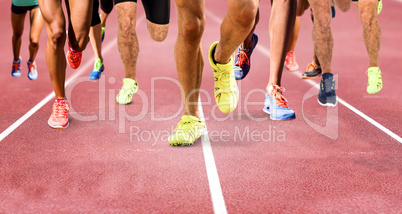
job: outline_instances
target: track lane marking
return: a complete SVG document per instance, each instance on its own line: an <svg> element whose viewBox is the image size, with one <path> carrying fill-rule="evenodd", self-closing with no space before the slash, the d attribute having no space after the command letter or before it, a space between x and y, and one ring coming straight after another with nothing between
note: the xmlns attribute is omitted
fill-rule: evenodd
<svg viewBox="0 0 402 214"><path fill-rule="evenodd" d="M202 145L204 157L207 174L210 191L213 207L214 213L225 214L227 213L227 209L225 203L219 178L215 162L212 149L211 144L206 126L201 138ZM201 120L205 122L202 105L201 103L201 99L199 98L198 104Z"/></svg>
<svg viewBox="0 0 402 214"><path fill-rule="evenodd" d="M390 130L379 123L362 112L345 101L338 96L338 101L347 108L367 121L388 135L399 142L400 143L402 143L402 138ZM270 55L270 50L261 44L256 46L256 49L264 55L268 57L269 59ZM222 23L222 19L209 10L205 9L206 14L214 21L218 23ZM318 84L311 80L306 82L310 83L309 84L319 89ZM299 72L291 72L292 74L297 76L300 77L301 73ZM398 0L396 1L402 2L402 0Z"/></svg>
<svg viewBox="0 0 402 214"><path fill-rule="evenodd" d="M48 102L55 97L54 92L51 92L43 99L31 109L15 122L6 129L0 134L0 142L3 140L16 129L21 125ZM93 61L90 60L84 65L69 78L66 80L65 84L65 88L75 79L82 74L87 71L89 71L87 69L92 65ZM102 48L102 54L106 54L108 52L114 47L116 46L117 42L117 36L115 36L106 46L105 48ZM142 15L141 17L137 19L137 24L145 20L145 15Z"/></svg>

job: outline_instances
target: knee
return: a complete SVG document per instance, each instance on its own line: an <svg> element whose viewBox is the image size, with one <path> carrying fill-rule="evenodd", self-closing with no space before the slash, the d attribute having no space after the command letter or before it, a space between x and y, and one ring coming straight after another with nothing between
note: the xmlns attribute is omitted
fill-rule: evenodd
<svg viewBox="0 0 402 214"><path fill-rule="evenodd" d="M161 42L167 37L168 32L169 24L163 25L159 25L151 23L148 23L148 29L151 37L154 41Z"/></svg>
<svg viewBox="0 0 402 214"><path fill-rule="evenodd" d="M30 38L30 46L33 48L38 48L39 46L39 44L38 39L34 38Z"/></svg>
<svg viewBox="0 0 402 214"><path fill-rule="evenodd" d="M59 47L63 47L65 43L65 33L64 28L60 27L62 26L55 25L51 25L50 35L48 35L49 40L50 40L53 47L55 48Z"/></svg>
<svg viewBox="0 0 402 214"><path fill-rule="evenodd" d="M378 23L377 19L377 15L375 12L374 14L371 12L366 10L362 10L360 14L360 19L363 26L363 28L370 28Z"/></svg>
<svg viewBox="0 0 402 214"><path fill-rule="evenodd" d="M13 37L16 39L21 39L23 32L21 31L13 31Z"/></svg>
<svg viewBox="0 0 402 214"><path fill-rule="evenodd" d="M234 3L229 5L229 10L230 16L234 23L241 28L248 28L252 27L255 21L257 12L258 10L258 4L254 3L254 1L237 1Z"/></svg>
<svg viewBox="0 0 402 214"><path fill-rule="evenodd" d="M193 41L200 41L205 27L205 16L195 16L191 17L187 17L186 19L180 21L179 32L186 40Z"/></svg>

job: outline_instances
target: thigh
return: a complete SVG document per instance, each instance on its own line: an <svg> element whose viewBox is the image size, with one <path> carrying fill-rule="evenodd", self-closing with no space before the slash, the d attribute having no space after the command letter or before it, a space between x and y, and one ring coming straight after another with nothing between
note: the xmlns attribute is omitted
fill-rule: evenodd
<svg viewBox="0 0 402 214"><path fill-rule="evenodd" d="M30 31L31 39L35 39L37 43L42 30L43 24L43 20L41 12L39 8L35 8L30 11Z"/></svg>
<svg viewBox="0 0 402 214"><path fill-rule="evenodd" d="M148 20L153 23L158 24L168 24L170 20L170 0L142 0L147 19Z"/></svg>
<svg viewBox="0 0 402 214"><path fill-rule="evenodd" d="M91 26L95 26L101 23L101 21L99 15L99 0L93 0L92 15L91 22Z"/></svg>
<svg viewBox="0 0 402 214"><path fill-rule="evenodd" d="M69 30L74 30L75 34L84 35L88 35L92 19L93 4L93 0L82 1L84 0L66 0L66 4L68 10L70 23Z"/></svg>
<svg viewBox="0 0 402 214"><path fill-rule="evenodd" d="M24 13L14 13L15 9L11 11L11 20L12 28L14 33L17 34L21 35L23 33L24 27L24 22L26 14L26 12ZM16 6L13 7L16 8Z"/></svg>
<svg viewBox="0 0 402 214"><path fill-rule="evenodd" d="M38 0L40 10L43 18L46 24L47 25L53 23L58 25L65 29L65 19L61 3L61 1L57 0Z"/></svg>

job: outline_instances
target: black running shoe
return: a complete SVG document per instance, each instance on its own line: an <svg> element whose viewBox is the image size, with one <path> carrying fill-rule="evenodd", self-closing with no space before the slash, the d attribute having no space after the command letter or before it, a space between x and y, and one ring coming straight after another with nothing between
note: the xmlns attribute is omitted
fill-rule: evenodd
<svg viewBox="0 0 402 214"><path fill-rule="evenodd" d="M306 70L307 71L302 74L302 79L315 79L321 75L322 71L321 67L313 62L309 63L308 65Z"/></svg>
<svg viewBox="0 0 402 214"><path fill-rule="evenodd" d="M333 74L331 73L326 73L322 75L322 78L320 84L320 89L318 97L318 101L320 105L332 107L336 106L337 102L337 98L335 92L335 81L333 78Z"/></svg>

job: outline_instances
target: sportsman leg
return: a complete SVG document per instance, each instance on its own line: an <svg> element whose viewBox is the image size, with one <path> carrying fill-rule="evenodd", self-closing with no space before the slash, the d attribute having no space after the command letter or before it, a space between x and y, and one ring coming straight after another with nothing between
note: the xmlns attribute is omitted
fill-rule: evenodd
<svg viewBox="0 0 402 214"><path fill-rule="evenodd" d="M101 21L98 14L99 4L99 0L94 0L93 6L91 28L89 34L90 41L93 49L94 55L94 66L92 71L89 76L89 79L93 80L97 80L101 77L101 73L104 69L102 53L102 41L101 34L102 32Z"/></svg>
<svg viewBox="0 0 402 214"><path fill-rule="evenodd" d="M24 28L24 22L26 14L26 11L19 11L17 6L12 5L12 9L11 16L11 21L13 33L12 40L13 60L13 64L11 73L13 77L19 77L21 76L20 65L21 63L20 52L22 40L22 36Z"/></svg>
<svg viewBox="0 0 402 214"><path fill-rule="evenodd" d="M271 53L270 60L270 73L268 83L266 89L267 92L265 97L264 112L269 113L272 120L285 120L295 118L295 113L287 105L287 101L283 95L284 89L281 85L281 80L285 57L288 49L295 20L297 5L297 0L273 0L272 3L269 31L270 35L270 49Z"/></svg>
<svg viewBox="0 0 402 214"><path fill-rule="evenodd" d="M193 1L183 0L176 0L178 32L174 50L176 66L179 81L181 85L181 95L184 106L184 110L183 115L176 129L169 138L170 145L189 145L193 144L195 140L201 136L201 129L206 125L200 120L200 116L198 107L199 91L201 83L203 66L204 66L201 45L201 39L205 26L205 16L204 9L205 5L204 0L197 0Z"/></svg>
<svg viewBox="0 0 402 214"><path fill-rule="evenodd" d="M382 81L381 72L379 68L378 61L380 45L381 35L381 29L377 19L378 0L360 0L355 3L359 11L360 17L363 27L363 40L365 45L370 59L367 73L369 78L368 82L367 91L370 94L374 94L378 92L382 89Z"/></svg>
<svg viewBox="0 0 402 214"><path fill-rule="evenodd" d="M36 8L31 10L30 13L30 24L31 22L30 30L30 35L29 54L29 58L27 62L28 70L28 77L31 81L37 79L38 75L35 61L36 55L39 49L39 40L43 25L43 19L39 7Z"/></svg>

